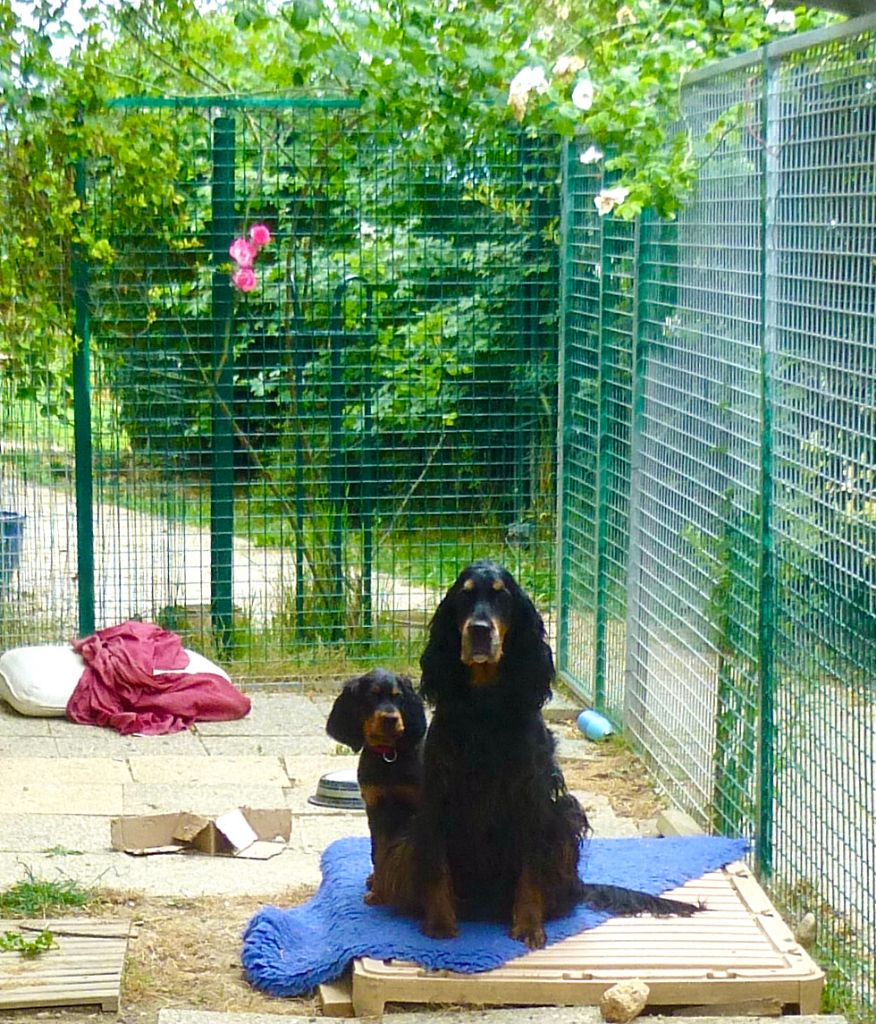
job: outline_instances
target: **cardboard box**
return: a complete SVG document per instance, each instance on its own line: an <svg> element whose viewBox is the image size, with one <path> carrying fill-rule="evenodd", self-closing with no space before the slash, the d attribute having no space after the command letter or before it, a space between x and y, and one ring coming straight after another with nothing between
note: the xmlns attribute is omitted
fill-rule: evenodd
<svg viewBox="0 0 876 1024"><path fill-rule="evenodd" d="M211 856L231 856L246 859L268 859L283 851L291 833L291 812L287 809L260 810L245 807L234 809L212 818L187 812L177 812L165 814L124 816L111 820L111 840L113 848L134 855L150 855L164 853L199 853Z"/></svg>

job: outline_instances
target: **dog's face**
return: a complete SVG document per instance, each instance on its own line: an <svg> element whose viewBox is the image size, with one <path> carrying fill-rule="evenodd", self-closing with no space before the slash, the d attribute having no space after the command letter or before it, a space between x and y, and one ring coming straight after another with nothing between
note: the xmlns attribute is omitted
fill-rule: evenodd
<svg viewBox="0 0 876 1024"><path fill-rule="evenodd" d="M416 741L425 733L425 718L422 703L414 692L411 681L407 676L397 675L382 669L376 669L363 676L349 680L336 700L330 713L326 727L330 736L358 752L364 746L383 754L394 751L407 731L411 740Z"/></svg>
<svg viewBox="0 0 876 1024"><path fill-rule="evenodd" d="M513 611L513 592L516 586L512 577L498 565L488 562L478 562L466 568L450 590L460 637L460 660L469 667L478 665L497 666L503 655L503 646Z"/></svg>

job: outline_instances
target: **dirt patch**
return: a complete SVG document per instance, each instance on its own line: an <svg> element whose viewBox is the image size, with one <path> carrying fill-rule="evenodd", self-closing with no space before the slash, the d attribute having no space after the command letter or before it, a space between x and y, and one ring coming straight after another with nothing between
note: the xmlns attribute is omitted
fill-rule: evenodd
<svg viewBox="0 0 876 1024"><path fill-rule="evenodd" d="M655 792L651 777L640 759L619 741L611 740L603 743L588 745L588 760L563 763L563 772L568 788L577 791L584 791L605 796L618 816L641 820L654 818L667 806L666 801Z"/></svg>

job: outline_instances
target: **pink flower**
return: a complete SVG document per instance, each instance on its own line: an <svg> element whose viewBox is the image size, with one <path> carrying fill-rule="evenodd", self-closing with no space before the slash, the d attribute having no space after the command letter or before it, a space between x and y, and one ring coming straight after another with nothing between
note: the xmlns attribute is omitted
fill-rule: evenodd
<svg viewBox="0 0 876 1024"><path fill-rule="evenodd" d="M256 285L256 278L253 271L250 267L240 266L231 276L231 281L240 291L249 292L255 289Z"/></svg>
<svg viewBox="0 0 876 1024"><path fill-rule="evenodd" d="M243 238L236 238L231 245L228 252L240 268L251 268L258 251L257 247Z"/></svg>
<svg viewBox="0 0 876 1024"><path fill-rule="evenodd" d="M265 224L259 223L251 226L249 232L249 239L254 246L259 247L268 244L271 240L271 234L269 229Z"/></svg>

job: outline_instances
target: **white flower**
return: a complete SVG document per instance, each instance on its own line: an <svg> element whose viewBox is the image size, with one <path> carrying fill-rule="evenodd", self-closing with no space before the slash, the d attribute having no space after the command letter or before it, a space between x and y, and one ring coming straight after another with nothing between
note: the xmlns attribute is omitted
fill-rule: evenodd
<svg viewBox="0 0 876 1024"><path fill-rule="evenodd" d="M630 190L622 186L618 186L611 188L603 188L598 195L594 197L594 204L600 216L604 216L626 199Z"/></svg>
<svg viewBox="0 0 876 1024"><path fill-rule="evenodd" d="M766 24L775 28L780 31L793 31L796 26L796 14L792 11L786 11L780 10L770 7L767 11L765 21Z"/></svg>
<svg viewBox="0 0 876 1024"><path fill-rule="evenodd" d="M590 109L593 103L594 91L592 82L588 76L584 76L579 79L574 88L571 97L572 104L579 110L586 111Z"/></svg>
<svg viewBox="0 0 876 1024"><path fill-rule="evenodd" d="M360 61L363 65L368 66L372 63L373 59L373 55L364 50L360 49L358 54Z"/></svg>
<svg viewBox="0 0 876 1024"><path fill-rule="evenodd" d="M594 145L590 145L586 150L579 155L579 162L586 165L595 163L602 159L604 155L604 153Z"/></svg>
<svg viewBox="0 0 876 1024"><path fill-rule="evenodd" d="M509 86L508 103L512 108L515 117L519 122L525 114L530 93L534 91L538 94L543 94L548 88L548 84L543 67L527 65L514 76Z"/></svg>
<svg viewBox="0 0 876 1024"><path fill-rule="evenodd" d="M373 239L377 237L377 230L375 226L363 220L361 221L359 229L360 237L364 239Z"/></svg>

